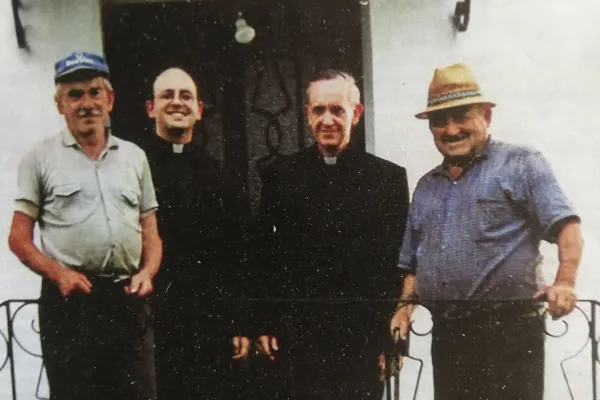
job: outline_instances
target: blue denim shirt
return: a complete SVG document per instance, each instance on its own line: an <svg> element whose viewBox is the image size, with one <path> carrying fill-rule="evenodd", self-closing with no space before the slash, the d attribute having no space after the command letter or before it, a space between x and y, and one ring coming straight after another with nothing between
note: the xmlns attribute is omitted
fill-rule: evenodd
<svg viewBox="0 0 600 400"><path fill-rule="evenodd" d="M485 148L458 179L453 180L442 164L421 178L414 193L398 267L416 275L417 293L421 299L530 299L543 284L539 275L542 258L539 248L542 239L554 244L553 229L556 223L567 218L578 218L559 185L546 159L537 150L490 140Z"/></svg>

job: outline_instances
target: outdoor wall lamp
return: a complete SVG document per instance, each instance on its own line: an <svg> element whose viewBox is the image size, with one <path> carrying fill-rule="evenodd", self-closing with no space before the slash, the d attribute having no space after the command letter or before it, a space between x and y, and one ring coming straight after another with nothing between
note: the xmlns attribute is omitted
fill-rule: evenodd
<svg viewBox="0 0 600 400"><path fill-rule="evenodd" d="M249 44L254 38L256 34L255 30L251 26L250 27L242 17L242 13L238 11L238 18L235 24L236 28L235 36L235 40L239 43L244 44Z"/></svg>
<svg viewBox="0 0 600 400"><path fill-rule="evenodd" d="M22 49L27 49L28 47L26 40L24 27L20 18L19 10L23 8L23 5L20 0L12 0L12 7L14 23L18 47Z"/></svg>
<svg viewBox="0 0 600 400"><path fill-rule="evenodd" d="M471 0L461 0L456 3L455 11L453 21L454 19L454 24L456 28L459 32L463 32L467 30L469 24L470 14L470 6Z"/></svg>

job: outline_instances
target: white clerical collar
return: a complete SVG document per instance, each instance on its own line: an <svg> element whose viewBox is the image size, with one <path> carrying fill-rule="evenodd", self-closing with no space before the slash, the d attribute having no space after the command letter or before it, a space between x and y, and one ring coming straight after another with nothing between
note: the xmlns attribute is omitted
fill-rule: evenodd
<svg viewBox="0 0 600 400"><path fill-rule="evenodd" d="M334 157L324 157L324 160L325 164L330 165L335 165L337 161L337 156L332 156Z"/></svg>
<svg viewBox="0 0 600 400"><path fill-rule="evenodd" d="M173 153L177 153L178 154L182 153L184 148L184 144L174 143L172 143L172 147Z"/></svg>

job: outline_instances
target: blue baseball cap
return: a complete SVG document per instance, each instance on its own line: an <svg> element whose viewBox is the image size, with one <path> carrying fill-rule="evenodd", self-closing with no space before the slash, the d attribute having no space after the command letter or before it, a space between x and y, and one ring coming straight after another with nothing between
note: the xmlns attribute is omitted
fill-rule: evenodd
<svg viewBox="0 0 600 400"><path fill-rule="evenodd" d="M100 76L108 78L109 76L109 69L107 64L103 57L92 53L84 52L74 52L65 58L60 60L55 63L55 84L60 83L87 80Z"/></svg>

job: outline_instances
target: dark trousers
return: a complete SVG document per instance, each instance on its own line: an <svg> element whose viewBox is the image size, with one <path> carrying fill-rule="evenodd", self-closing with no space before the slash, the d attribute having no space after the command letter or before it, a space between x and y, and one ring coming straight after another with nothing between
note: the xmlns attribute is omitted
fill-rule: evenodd
<svg viewBox="0 0 600 400"><path fill-rule="evenodd" d="M347 349L343 351L339 348L326 350L319 345L315 346L308 344L302 346L297 346L287 354L287 366L290 376L291 400L381 400L383 395L383 383L379 378L379 352L375 347Z"/></svg>
<svg viewBox="0 0 600 400"><path fill-rule="evenodd" d="M544 380L544 321L535 311L510 309L509 306L500 310L483 310L453 313L433 312L432 358L435 396L435 400L542 400Z"/></svg>
<svg viewBox="0 0 600 400"><path fill-rule="evenodd" d="M281 367L288 375L289 398L293 400L382 400L384 384L380 379L379 357L384 349L384 338L378 324L379 319L374 317L375 313L369 308L352 304L325 304L320 303L312 305L293 305L281 319L287 328L287 333L282 336L278 357ZM285 398L279 395L278 399Z"/></svg>
<svg viewBox="0 0 600 400"><path fill-rule="evenodd" d="M92 294L72 294L64 298L56 285L43 279L39 310L41 347L50 389L51 400L156 400L154 373L153 331L150 326L150 308L147 300L127 295L124 291L124 285L104 279L92 279Z"/></svg>
<svg viewBox="0 0 600 400"><path fill-rule="evenodd" d="M243 398L243 381L247 378L244 363L232 360L233 352L232 336L222 325L231 323L231 311L210 301L203 301L195 299L191 296L178 296L176 290L170 291L168 297L163 295L155 297L156 313L155 331L156 335L156 360L158 396L159 400L182 400L191 399L214 400Z"/></svg>

